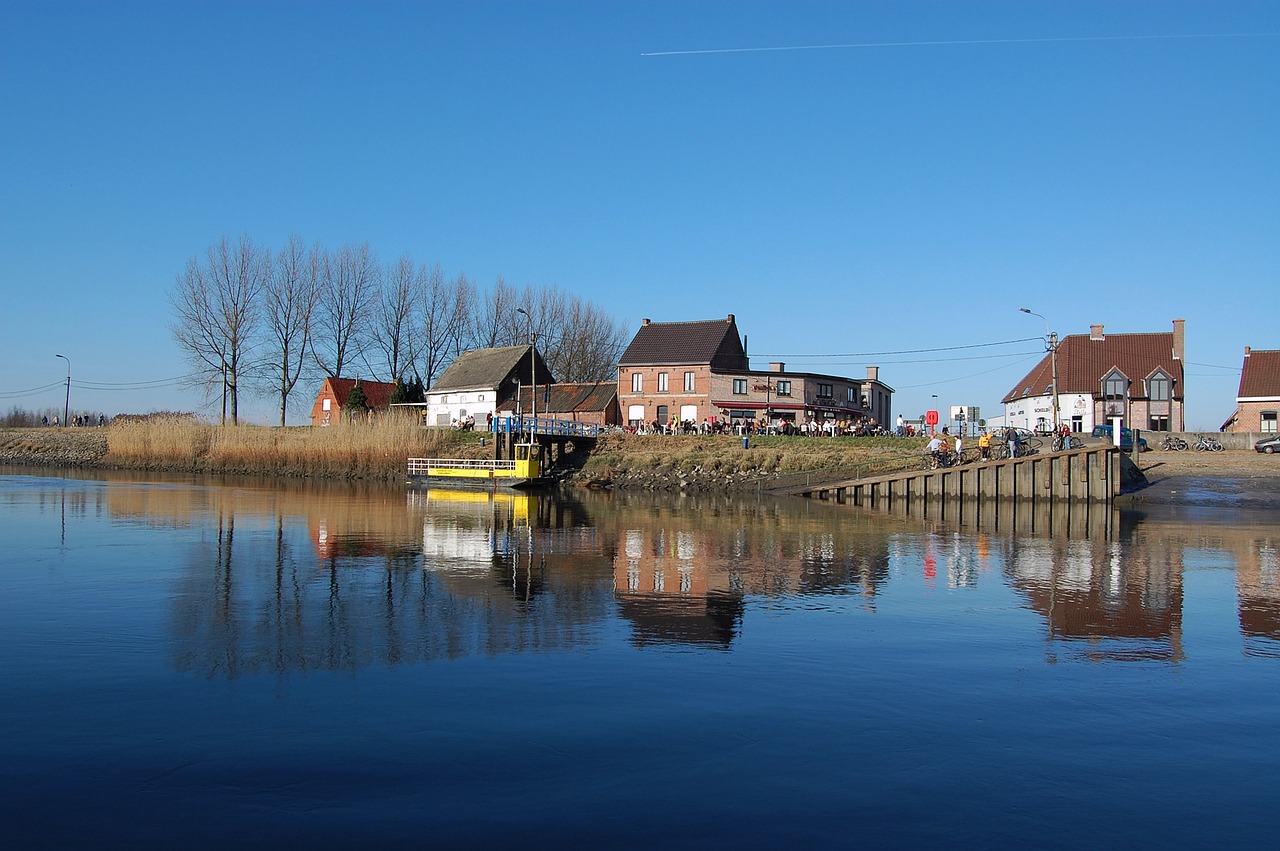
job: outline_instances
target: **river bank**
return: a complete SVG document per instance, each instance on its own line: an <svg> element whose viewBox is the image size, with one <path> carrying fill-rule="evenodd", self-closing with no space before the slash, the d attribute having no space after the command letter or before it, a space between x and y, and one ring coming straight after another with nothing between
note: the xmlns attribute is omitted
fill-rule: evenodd
<svg viewBox="0 0 1280 851"><path fill-rule="evenodd" d="M15 429L0 432L0 465L54 468L113 469L401 482L407 457L481 458L493 452L484 434L419 428L397 424L320 429L251 427L222 428L191 422L163 422L108 427ZM569 452L559 470L566 486L631 490L726 492L756 490L793 474L820 471L836 476L868 475L915 464L923 442L919 439L752 437L745 448L739 436L645 436L614 434L601 437L592 452L579 459ZM1231 479L1229 491L1251 505L1280 508L1280 457L1232 449L1224 452L1147 452L1139 464L1150 485L1133 496L1135 502L1178 502L1223 490L1202 480Z"/></svg>

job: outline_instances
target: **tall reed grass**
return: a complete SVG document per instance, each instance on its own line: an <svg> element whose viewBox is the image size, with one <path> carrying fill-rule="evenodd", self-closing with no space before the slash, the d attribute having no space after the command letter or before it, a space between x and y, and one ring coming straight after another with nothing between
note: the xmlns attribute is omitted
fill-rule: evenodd
<svg viewBox="0 0 1280 851"><path fill-rule="evenodd" d="M390 416L367 422L341 422L328 427L213 426L187 418L161 418L110 426L106 464L151 469L172 468L214 473L242 473L330 478L402 478L407 458L424 456L477 457L485 453L476 434L420 427L413 418Z"/></svg>

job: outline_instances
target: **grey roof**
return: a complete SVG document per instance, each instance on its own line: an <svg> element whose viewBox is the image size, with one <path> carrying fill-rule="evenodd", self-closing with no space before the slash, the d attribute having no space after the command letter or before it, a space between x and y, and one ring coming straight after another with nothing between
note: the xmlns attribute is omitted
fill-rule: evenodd
<svg viewBox="0 0 1280 851"><path fill-rule="evenodd" d="M451 363L432 386L429 392L481 389L497 389L510 377L515 370L523 365L528 370L530 346L524 345L471 350L460 355ZM539 353L538 373L540 381L546 379L546 368Z"/></svg>
<svg viewBox="0 0 1280 851"><path fill-rule="evenodd" d="M689 365L710 364L713 368L731 370L748 368L748 362L735 321L731 313L727 318L718 320L662 323L645 321L619 360L619 366L658 365Z"/></svg>

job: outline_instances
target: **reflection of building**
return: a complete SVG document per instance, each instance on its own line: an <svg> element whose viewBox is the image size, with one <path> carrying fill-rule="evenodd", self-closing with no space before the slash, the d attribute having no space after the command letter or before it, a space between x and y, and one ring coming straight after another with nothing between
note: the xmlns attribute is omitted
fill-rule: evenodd
<svg viewBox="0 0 1280 851"><path fill-rule="evenodd" d="M1280 534L1256 537L1237 549L1238 602L1240 627L1249 651L1268 655L1280 655L1280 616ZM1258 644L1252 639L1265 639L1266 644Z"/></svg>
<svg viewBox="0 0 1280 851"><path fill-rule="evenodd" d="M621 530L614 554L614 589L621 615L632 623L635 644L666 642L728 647L740 630L747 596L767 597L785 594L874 594L877 586L888 578L888 544L884 534L840 534L821 524L790 529L770 528L754 530L740 524L727 536L724 529L690 528L688 524L665 523L660 515L642 526Z"/></svg>
<svg viewBox="0 0 1280 851"><path fill-rule="evenodd" d="M1075 647L1083 657L1129 660L1150 659L1177 661L1183 658L1182 635L1182 548L1169 546L1161 539L1152 538L1130 548L1122 559L1119 548L1091 541L1048 538L1016 542L1006 564L1012 584L1026 595L1032 607L1045 617L1051 638Z"/></svg>

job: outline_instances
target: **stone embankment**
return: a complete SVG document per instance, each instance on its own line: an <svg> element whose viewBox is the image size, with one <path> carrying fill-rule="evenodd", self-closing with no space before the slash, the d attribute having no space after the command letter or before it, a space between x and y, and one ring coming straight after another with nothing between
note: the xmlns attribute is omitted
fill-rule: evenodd
<svg viewBox="0 0 1280 851"><path fill-rule="evenodd" d="M73 428L59 429L19 430L0 432L0 464L7 465L50 467L60 468L69 467L92 468L101 466L107 451L107 433L105 429L92 427L84 428Z"/></svg>

